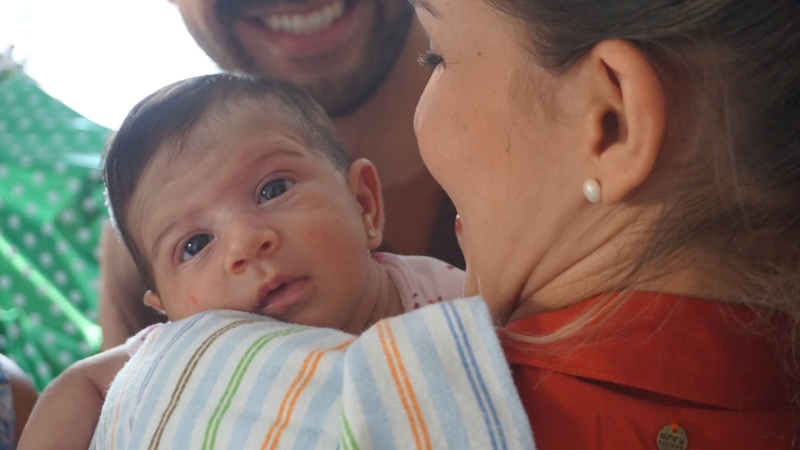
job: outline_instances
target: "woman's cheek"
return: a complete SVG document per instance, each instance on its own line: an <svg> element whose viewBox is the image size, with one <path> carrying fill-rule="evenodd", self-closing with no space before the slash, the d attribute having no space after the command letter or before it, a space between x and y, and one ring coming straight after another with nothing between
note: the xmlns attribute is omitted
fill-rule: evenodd
<svg viewBox="0 0 800 450"><path fill-rule="evenodd" d="M438 94L439 74L439 70L434 70L419 100L415 111L414 122L414 130L424 159L425 154L435 149L430 139L433 135L432 131L436 128L435 124L442 119L443 111L436 112L436 106L443 101Z"/></svg>
<svg viewBox="0 0 800 450"><path fill-rule="evenodd" d="M418 138L420 137L420 131L425 121L426 117L425 117L429 101L430 94L432 89L433 79L434 74L431 75L418 101L415 112L413 123L414 131Z"/></svg>

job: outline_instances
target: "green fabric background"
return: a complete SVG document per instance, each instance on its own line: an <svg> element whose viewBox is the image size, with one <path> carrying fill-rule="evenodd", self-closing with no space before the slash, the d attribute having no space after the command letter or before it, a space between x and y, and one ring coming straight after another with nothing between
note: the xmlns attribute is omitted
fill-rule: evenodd
<svg viewBox="0 0 800 450"><path fill-rule="evenodd" d="M100 155L110 131L87 120L41 90L33 80L18 70L4 73L0 80L0 351L15 360L33 379L40 390L69 364L99 351L101 334L97 323L97 251L102 224L107 216L102 193L102 182L98 168Z"/></svg>

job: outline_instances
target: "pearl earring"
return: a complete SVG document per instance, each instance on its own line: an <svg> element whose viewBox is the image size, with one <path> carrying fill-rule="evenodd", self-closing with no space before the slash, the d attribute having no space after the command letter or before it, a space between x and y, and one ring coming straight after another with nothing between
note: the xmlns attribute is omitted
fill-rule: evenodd
<svg viewBox="0 0 800 450"><path fill-rule="evenodd" d="M601 197L601 188L597 180L591 178L586 180L583 184L583 192L587 200L592 203L596 203L600 201Z"/></svg>
<svg viewBox="0 0 800 450"><path fill-rule="evenodd" d="M371 229L367 231L368 237L373 238L377 236L377 232L375 229Z"/></svg>

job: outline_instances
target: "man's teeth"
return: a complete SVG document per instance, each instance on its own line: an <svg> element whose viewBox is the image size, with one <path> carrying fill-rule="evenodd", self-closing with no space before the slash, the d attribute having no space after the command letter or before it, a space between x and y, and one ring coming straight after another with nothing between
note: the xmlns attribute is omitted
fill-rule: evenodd
<svg viewBox="0 0 800 450"><path fill-rule="evenodd" d="M345 0L337 0L323 7L308 14L280 15L270 15L263 18L262 21L270 30L296 34L309 34L317 32L329 26L332 22L341 17L345 9Z"/></svg>

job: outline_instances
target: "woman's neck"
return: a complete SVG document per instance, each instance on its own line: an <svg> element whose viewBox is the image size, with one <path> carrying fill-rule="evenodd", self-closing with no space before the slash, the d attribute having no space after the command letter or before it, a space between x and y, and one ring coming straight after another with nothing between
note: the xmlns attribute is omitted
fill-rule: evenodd
<svg viewBox="0 0 800 450"><path fill-rule="evenodd" d="M597 295L622 289L659 292L682 296L727 302L738 302L742 292L735 275L721 265L716 259L697 251L686 250L677 252L666 261L654 261L639 267L639 262L651 237L650 232L653 214L644 210L631 208L613 215L619 220L616 224L610 220L605 222L606 227L602 230L598 227L594 228L595 237L583 234L570 236L550 251L553 256L572 253L573 259L562 259L560 266L545 256L530 273L522 288L518 299L503 322L508 323L537 313L565 308ZM585 242L583 253L569 249L578 247L576 242Z"/></svg>

